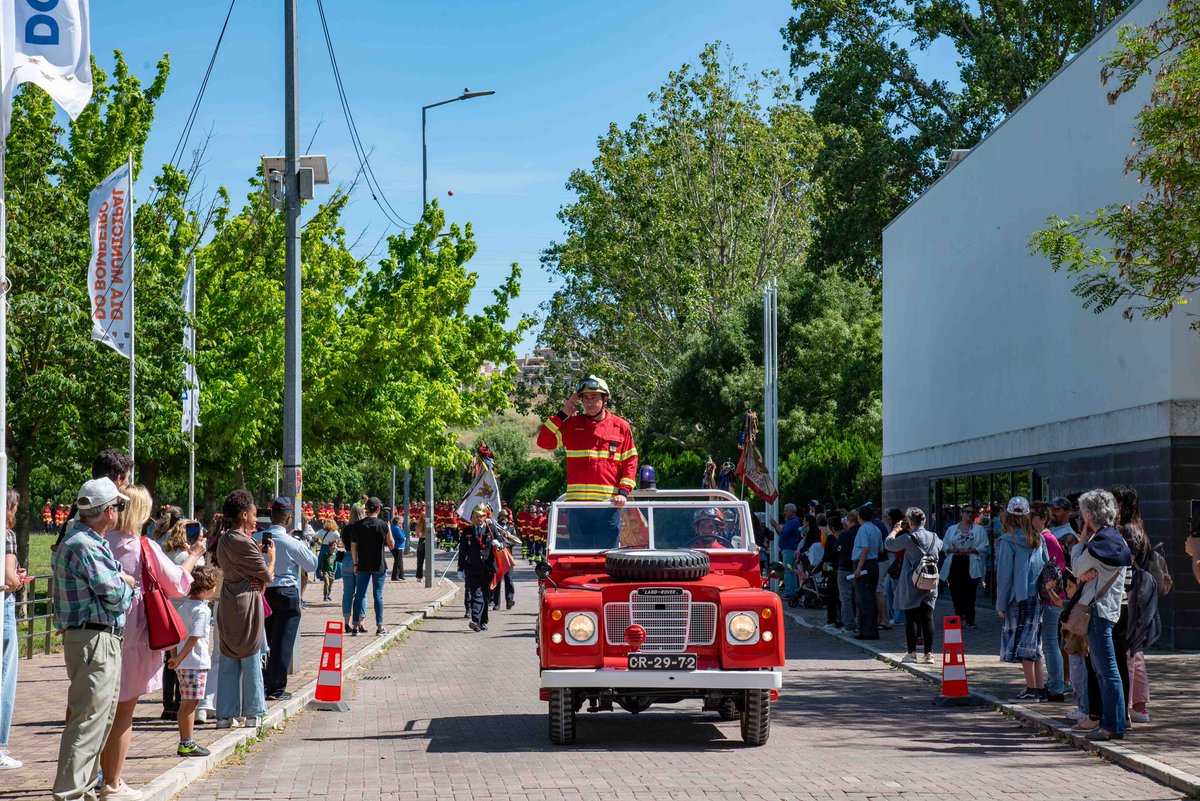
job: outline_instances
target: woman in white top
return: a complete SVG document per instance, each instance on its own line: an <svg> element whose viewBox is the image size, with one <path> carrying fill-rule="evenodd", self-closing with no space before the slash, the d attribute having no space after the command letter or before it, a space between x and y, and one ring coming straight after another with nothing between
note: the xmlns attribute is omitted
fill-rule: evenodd
<svg viewBox="0 0 1200 801"><path fill-rule="evenodd" d="M960 511L960 522L947 531L942 542L942 551L947 556L942 565L940 578L948 583L953 603L954 613L961 618L967 628L975 628L975 613L977 589L985 574L986 558L989 551L987 530L975 522L973 507L966 505Z"/></svg>

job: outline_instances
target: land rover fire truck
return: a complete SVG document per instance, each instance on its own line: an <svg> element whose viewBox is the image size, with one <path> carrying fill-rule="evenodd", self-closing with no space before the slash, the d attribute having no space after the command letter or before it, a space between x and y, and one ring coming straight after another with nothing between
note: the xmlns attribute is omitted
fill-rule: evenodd
<svg viewBox="0 0 1200 801"><path fill-rule="evenodd" d="M723 720L740 719L742 739L751 746L763 745L769 737L771 706L781 688L784 659L784 629L779 596L763 589L759 554L753 538L748 504L720 490L638 491L622 509L606 503L556 501L550 509L547 560L537 568L541 589L538 641L542 699L548 702L550 741L563 746L576 740L576 715L587 703L590 711L610 711L614 704L635 714L655 705L698 699Z"/></svg>

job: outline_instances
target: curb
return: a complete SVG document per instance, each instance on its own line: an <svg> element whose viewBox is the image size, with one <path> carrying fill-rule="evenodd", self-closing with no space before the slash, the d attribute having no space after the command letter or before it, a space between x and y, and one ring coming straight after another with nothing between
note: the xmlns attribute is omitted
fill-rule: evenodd
<svg viewBox="0 0 1200 801"><path fill-rule="evenodd" d="M1192 797L1200 797L1200 777L1173 767L1153 758L1141 754L1127 747L1109 742L1094 742L1070 731L1069 727L1058 720L1033 711L1021 705L1005 701L985 692L969 690L969 696L980 703L1019 721L1026 723L1064 743L1086 752L1095 754L1128 770L1145 776L1170 788ZM906 672L929 683L941 686L940 672L923 669L912 663L905 663L868 642L859 641L845 635L830 632L807 621L796 612L785 610L785 614L799 626L843 642L858 650L868 654L892 667Z"/></svg>
<svg viewBox="0 0 1200 801"><path fill-rule="evenodd" d="M305 705L315 697L316 683L315 679L295 692L292 698L269 709L260 728L256 730L241 728L218 740L210 746L211 753L208 757L183 761L138 789L143 793L144 801L170 801L191 783L203 777L236 752L239 747L279 727L304 710ZM382 637L344 661L342 668L344 675L376 655L417 622L427 618L451 601L459 593L459 587L450 581L442 581L451 587L446 593L406 619Z"/></svg>

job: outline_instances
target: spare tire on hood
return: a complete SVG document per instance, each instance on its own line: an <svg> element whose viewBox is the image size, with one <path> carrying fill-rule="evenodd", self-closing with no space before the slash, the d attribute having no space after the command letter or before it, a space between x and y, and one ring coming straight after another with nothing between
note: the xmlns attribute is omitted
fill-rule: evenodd
<svg viewBox="0 0 1200 801"><path fill-rule="evenodd" d="M636 549L632 550L614 550L605 555L605 572L615 579L627 581L696 581L707 575L709 571L709 558L706 553L691 549L661 550Z"/></svg>

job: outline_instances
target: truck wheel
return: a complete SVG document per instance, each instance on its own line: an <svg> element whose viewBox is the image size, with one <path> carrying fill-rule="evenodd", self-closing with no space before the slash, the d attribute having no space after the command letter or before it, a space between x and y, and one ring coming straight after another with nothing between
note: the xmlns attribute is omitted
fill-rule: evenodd
<svg viewBox="0 0 1200 801"><path fill-rule="evenodd" d="M737 720L740 716L740 711L737 703L735 699L731 697L725 697L718 703L717 711L721 720L726 721Z"/></svg>
<svg viewBox="0 0 1200 801"><path fill-rule="evenodd" d="M672 550L635 550L613 551L605 555L605 572L615 579L629 581L696 581L707 575L709 571L709 556L703 552L687 549Z"/></svg>
<svg viewBox="0 0 1200 801"><path fill-rule="evenodd" d="M555 688L550 690L549 699L549 734L551 742L556 745L571 745L575 739L575 719L576 713L574 691L570 689Z"/></svg>
<svg viewBox="0 0 1200 801"><path fill-rule="evenodd" d="M753 746L760 746L765 744L769 738L770 728L770 690L747 690L741 713L741 729L743 741L747 744Z"/></svg>

